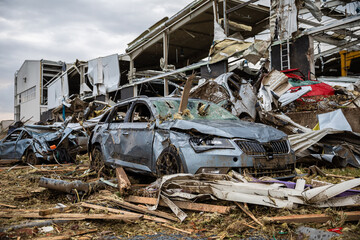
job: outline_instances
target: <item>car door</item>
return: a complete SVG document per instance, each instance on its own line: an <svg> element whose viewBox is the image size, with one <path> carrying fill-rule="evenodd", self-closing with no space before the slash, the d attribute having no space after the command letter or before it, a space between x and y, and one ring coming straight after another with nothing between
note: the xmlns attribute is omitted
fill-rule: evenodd
<svg viewBox="0 0 360 240"><path fill-rule="evenodd" d="M16 159L20 159L23 155L25 151L29 146L32 142L32 136L25 130L23 130L20 135L16 142L14 151L14 155Z"/></svg>
<svg viewBox="0 0 360 240"><path fill-rule="evenodd" d="M120 136L121 148L122 153L126 161L133 163L136 165L143 165L139 168L146 171L150 171L151 167L152 153L152 148L154 136L154 116L148 104L144 101L138 101L134 103L129 111L127 122L123 123Z"/></svg>
<svg viewBox="0 0 360 240"><path fill-rule="evenodd" d="M4 139L2 141L0 145L0 158L3 159L15 159L15 149L17 141L20 135L22 130L16 130L14 131Z"/></svg>
<svg viewBox="0 0 360 240"><path fill-rule="evenodd" d="M121 140L122 129L124 124L127 113L129 109L130 103L125 103L115 107L110 116L108 120L108 124L106 133L107 135L104 143L106 148L105 152L109 157L110 159L117 160L125 160L124 154L123 151L123 146Z"/></svg>

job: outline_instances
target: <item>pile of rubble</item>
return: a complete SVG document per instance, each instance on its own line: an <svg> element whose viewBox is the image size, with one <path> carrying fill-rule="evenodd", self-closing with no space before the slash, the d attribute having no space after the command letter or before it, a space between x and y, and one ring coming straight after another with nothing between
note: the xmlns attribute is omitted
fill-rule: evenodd
<svg viewBox="0 0 360 240"><path fill-rule="evenodd" d="M78 164L0 167L0 177L2 182L0 206L1 237L20 237L25 235L42 239L50 238L63 239L82 236L81 239L112 237L130 237L140 233L155 234L160 232L166 236L174 233L196 238L221 239L226 237L251 236L291 238L316 232L331 237L336 236L353 237L354 231L351 222L360 220L359 206L360 202L360 182L353 174L339 175L325 173L326 169L321 169L315 166L309 168L309 173L301 174L292 181L284 181L268 178L256 179L248 175L241 175L234 171L227 174L178 174L165 176L152 183L139 184L133 174L129 177L122 168L116 168L114 173L108 175L106 180L96 172L88 168L87 159L78 159L85 162ZM322 176L343 181L335 184L319 180ZM24 179L15 186L12 181L19 178ZM114 229L114 221L118 221L119 230ZM359 171L355 171L355 175L359 178ZM317 228L330 229L325 231Z"/></svg>

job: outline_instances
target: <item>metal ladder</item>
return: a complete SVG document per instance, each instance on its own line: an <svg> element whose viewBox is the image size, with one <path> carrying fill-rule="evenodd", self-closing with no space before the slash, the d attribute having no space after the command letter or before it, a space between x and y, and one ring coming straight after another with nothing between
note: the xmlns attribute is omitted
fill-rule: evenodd
<svg viewBox="0 0 360 240"><path fill-rule="evenodd" d="M280 54L281 70L285 70L290 69L290 47L289 38L287 38L286 43L287 44L280 43Z"/></svg>

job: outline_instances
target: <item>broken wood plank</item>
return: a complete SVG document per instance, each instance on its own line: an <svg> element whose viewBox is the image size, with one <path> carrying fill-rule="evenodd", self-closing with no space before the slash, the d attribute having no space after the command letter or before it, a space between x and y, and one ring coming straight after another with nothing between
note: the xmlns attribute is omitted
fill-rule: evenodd
<svg viewBox="0 0 360 240"><path fill-rule="evenodd" d="M0 203L0 207L1 206L9 208L18 208L16 207L17 206L11 205Z"/></svg>
<svg viewBox="0 0 360 240"><path fill-rule="evenodd" d="M56 164L40 165L33 165L33 167L41 169L41 168L50 167L58 166L59 168L66 167L76 166L76 165L72 163L70 164L61 164L63 165ZM28 169L32 168L31 169L33 168L31 167L27 165L28 166L24 166L8 167L0 167L0 171L3 170L7 170L11 168L14 170L21 169Z"/></svg>
<svg viewBox="0 0 360 240"><path fill-rule="evenodd" d="M0 165L4 165L17 163L21 161L17 159L3 159L1 160L0 161Z"/></svg>
<svg viewBox="0 0 360 240"><path fill-rule="evenodd" d="M117 169L116 167L116 175L118 183L118 187L119 187L120 194L124 194L125 191L130 188L131 184L127 176L127 175L122 167L118 167Z"/></svg>
<svg viewBox="0 0 360 240"><path fill-rule="evenodd" d="M75 169L77 168L71 169L73 168L57 169L39 169L34 171L33 173L45 173L43 174L52 173L59 173L76 172L80 172L84 171L88 169L88 167L82 167L84 168L79 168Z"/></svg>
<svg viewBox="0 0 360 240"><path fill-rule="evenodd" d="M69 206L67 207L52 208L41 210L39 210L39 215L42 216L49 215L51 214L64 212L70 209L71 207Z"/></svg>
<svg viewBox="0 0 360 240"><path fill-rule="evenodd" d="M185 84L181 98L181 99L178 112L181 113L187 108L188 100L191 88L192 88L192 83L195 78L195 76L193 73L187 80Z"/></svg>
<svg viewBox="0 0 360 240"><path fill-rule="evenodd" d="M154 211L140 207L130 203L124 201L120 201L110 197L103 197L103 199L111 201L124 208L137 212L144 213L157 216L160 217L173 221L178 221L178 219L177 218L172 216L172 215L165 212L157 211L159 210Z"/></svg>
<svg viewBox="0 0 360 240"><path fill-rule="evenodd" d="M231 209L231 207L226 206L222 206L210 204L197 203L180 201L173 201L173 203L177 205L179 208L184 209L195 211L208 212L215 212L225 214L229 213ZM152 205L156 205L158 199L154 198L146 197L133 196L129 196L124 199L129 202L145 204ZM160 200L159 205L162 206L169 207L163 202L165 201Z"/></svg>
<svg viewBox="0 0 360 240"><path fill-rule="evenodd" d="M37 213L18 213L0 212L0 218L11 218L15 217L30 218L41 218L52 219L56 218L77 219L91 219L112 220L134 221L140 219L138 216L136 216L129 214L125 215L113 214L93 214L71 213L58 213L49 215L41 216Z"/></svg>
<svg viewBox="0 0 360 240"><path fill-rule="evenodd" d="M275 222L294 223L305 223L312 222L323 223L329 221L327 220L331 220L331 216L329 216L325 214L308 214L304 215L297 215L283 216L267 218L264 218L265 221L270 222ZM356 211L352 212L346 212L344 213L346 217L345 221L356 221L360 220L360 211Z"/></svg>
<svg viewBox="0 0 360 240"><path fill-rule="evenodd" d="M162 226L178 231L182 233L190 234L194 233L186 230L185 230L177 228L167 224L161 224Z"/></svg>
<svg viewBox="0 0 360 240"><path fill-rule="evenodd" d="M93 204L86 203L81 201L80 206L95 209L102 210L114 213L123 214L128 214L141 217L146 220L150 220L152 221L165 223L169 223L169 221L165 219L157 217L154 217L146 215L135 213L117 209L106 207L101 206Z"/></svg>
<svg viewBox="0 0 360 240"><path fill-rule="evenodd" d="M250 211L244 206L240 203L236 202L234 203L242 210L252 219L258 224L263 227L264 226Z"/></svg>
<svg viewBox="0 0 360 240"><path fill-rule="evenodd" d="M35 238L35 240L45 240L49 239L56 240L62 240L71 239L73 237L82 235L92 233L98 231L95 227L94 229L88 229L76 231L72 233L68 233L64 235L60 236L51 236Z"/></svg>

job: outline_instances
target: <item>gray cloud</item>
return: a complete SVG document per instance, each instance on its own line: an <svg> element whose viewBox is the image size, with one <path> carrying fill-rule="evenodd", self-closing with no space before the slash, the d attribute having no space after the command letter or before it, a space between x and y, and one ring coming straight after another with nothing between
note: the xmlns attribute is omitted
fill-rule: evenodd
<svg viewBox="0 0 360 240"><path fill-rule="evenodd" d="M166 16L170 17L188 4L191 0L170 1L166 0L96 0L74 0L52 1L46 0L0 0L0 120L13 112L13 79L15 71L20 68L25 59L46 59L58 61L72 62L76 59L86 60L115 53L123 53L128 43L156 22Z"/></svg>

